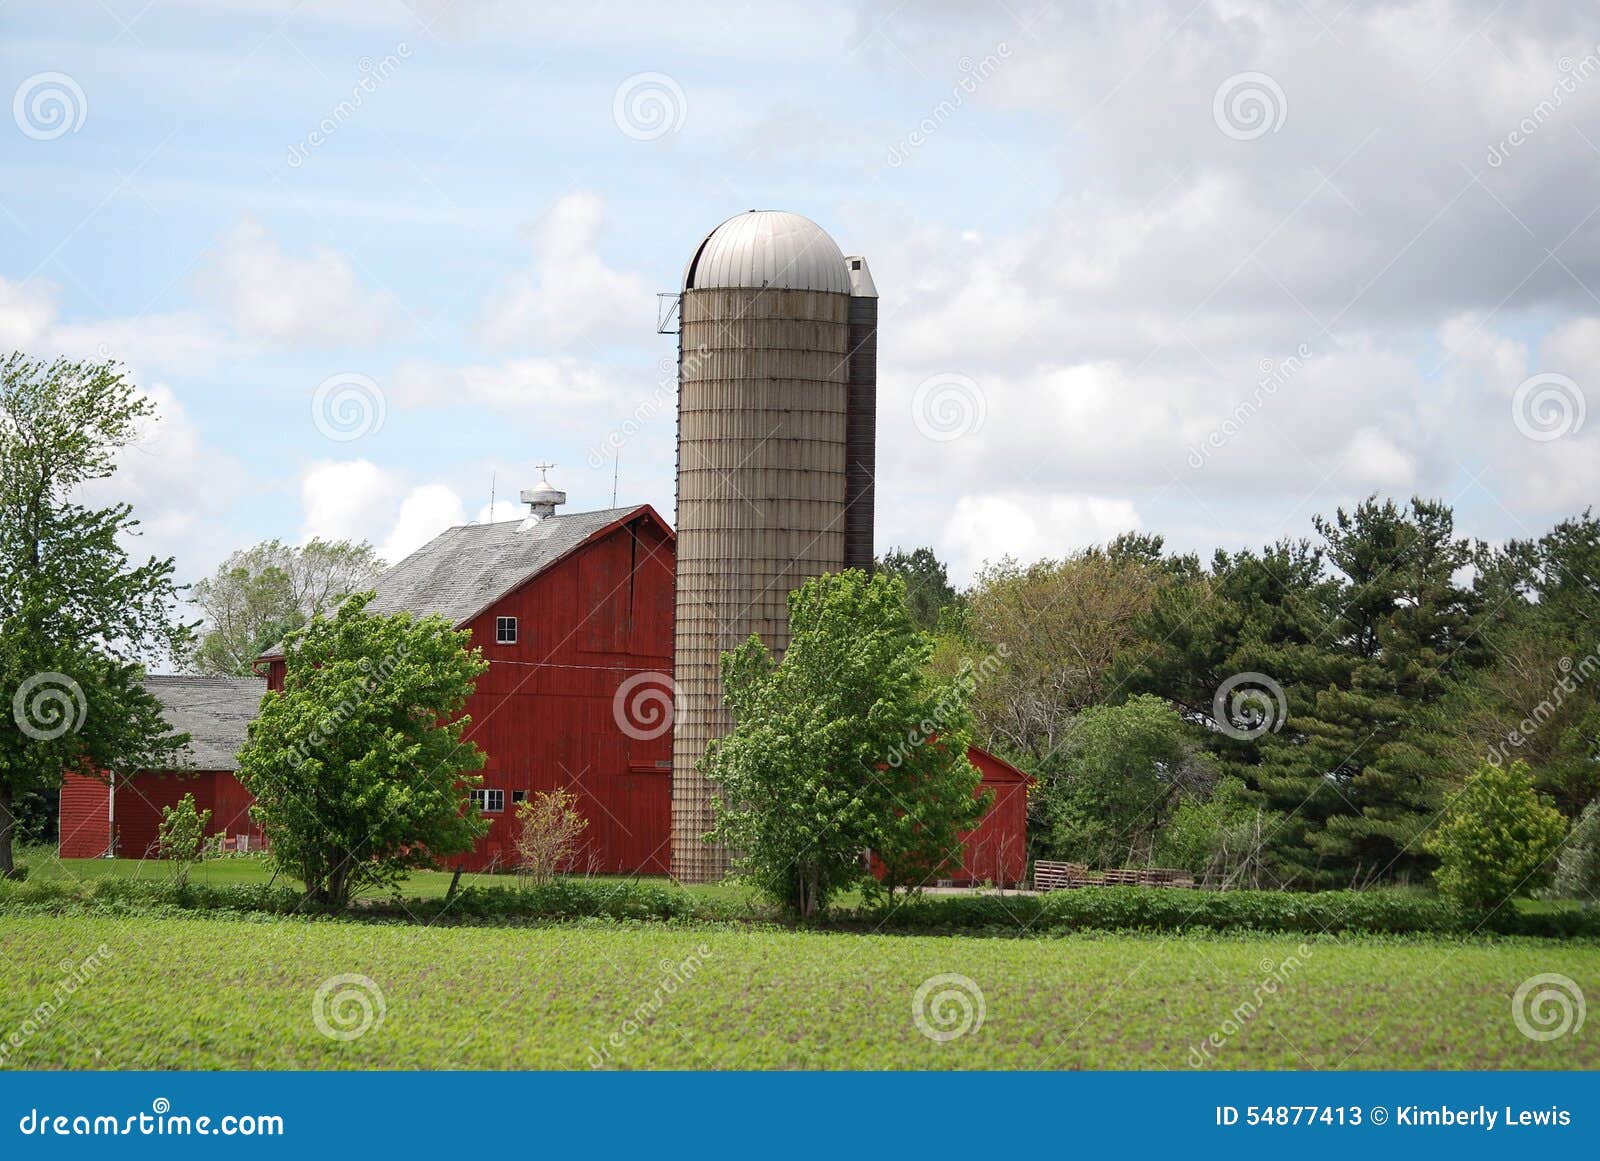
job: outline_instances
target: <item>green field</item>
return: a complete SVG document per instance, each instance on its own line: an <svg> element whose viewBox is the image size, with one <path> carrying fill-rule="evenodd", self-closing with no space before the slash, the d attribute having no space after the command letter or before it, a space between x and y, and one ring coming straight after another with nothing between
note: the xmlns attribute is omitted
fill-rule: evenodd
<svg viewBox="0 0 1600 1161"><path fill-rule="evenodd" d="M759 928L591 923L527 929L433 928L336 922L27 916L0 918L0 1041L20 1029L7 1068L588 1068L598 1060L622 1068L1186 1068L1197 1063L1196 1047L1216 1033L1209 1068L1600 1068L1600 1028L1593 1024L1547 1043L1528 1039L1513 1021L1511 996L1522 981L1545 972L1570 976L1590 997L1600 995L1600 947L1582 944L1320 939L1303 951L1295 938L1078 936L1038 940L814 934ZM382 998L383 1019L355 1040L332 1039L316 1026L314 1000L325 981L344 975L366 976ZM956 986L973 1006L981 992L982 1024L945 1043L919 1032L912 1008L919 984L946 973L968 977ZM352 1031L364 1016L359 1001L324 1009L331 1032ZM933 1003L925 1021L935 1033L959 1030L964 1010ZM60 986L70 975L82 981L64 998ZM102 963L84 967L103 945Z"/></svg>

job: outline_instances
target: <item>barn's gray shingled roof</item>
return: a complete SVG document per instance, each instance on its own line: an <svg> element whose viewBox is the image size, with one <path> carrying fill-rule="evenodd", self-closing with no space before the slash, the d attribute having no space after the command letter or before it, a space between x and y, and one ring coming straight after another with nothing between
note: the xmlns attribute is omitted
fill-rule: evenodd
<svg viewBox="0 0 1600 1161"><path fill-rule="evenodd" d="M376 597L367 609L379 613L410 612L418 616L439 614L456 626L482 612L490 604L547 567L599 531L632 514L646 510L642 505L580 513L557 514L526 530L519 521L453 527L387 571L374 585Z"/></svg>
<svg viewBox="0 0 1600 1161"><path fill-rule="evenodd" d="M176 732L191 734L191 741L184 757L184 765L200 771L237 771L237 753L246 741L248 724L257 716L261 699L267 688L265 679L153 675L145 678L143 684L162 704L166 719Z"/></svg>
<svg viewBox="0 0 1600 1161"><path fill-rule="evenodd" d="M375 596L367 611L388 614L408 612L419 617L438 613L456 626L480 613L496 600L545 569L596 533L625 518L650 510L646 504L587 512L554 515L527 529L518 521L458 526L449 529L386 571L373 585ZM284 642L279 642L259 655L264 659L284 656Z"/></svg>

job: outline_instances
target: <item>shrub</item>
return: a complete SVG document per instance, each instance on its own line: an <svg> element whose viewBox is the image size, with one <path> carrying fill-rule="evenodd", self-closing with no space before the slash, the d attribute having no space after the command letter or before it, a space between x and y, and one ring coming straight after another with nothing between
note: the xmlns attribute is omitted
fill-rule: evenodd
<svg viewBox="0 0 1600 1161"><path fill-rule="evenodd" d="M1515 762L1507 766L1482 765L1447 809L1445 819L1425 842L1425 850L1441 859L1434 878L1441 893L1476 918L1489 915L1517 896L1530 894L1549 880L1549 862L1565 835L1566 822L1558 810L1540 801L1525 763Z"/></svg>
<svg viewBox="0 0 1600 1161"><path fill-rule="evenodd" d="M252 808L276 863L306 884L308 897L320 908L339 910L364 889L391 887L410 869L434 866L441 857L470 851L490 826L466 798L479 784L484 755L465 735L471 719L459 714L487 666L478 650L469 650L470 632L454 630L442 617L367 613L371 592L349 598L333 619L318 617L288 640L284 688L266 694L239 758L239 779L257 800Z"/></svg>
<svg viewBox="0 0 1600 1161"><path fill-rule="evenodd" d="M176 805L163 808L158 834L158 854L172 863L176 881L180 888L187 887L191 866L203 860L206 854L206 829L212 817L212 810L198 811L193 793L186 793Z"/></svg>
<svg viewBox="0 0 1600 1161"><path fill-rule="evenodd" d="M1600 798L1596 798L1582 813L1574 825L1572 832L1558 859L1555 881L1556 892L1563 897L1581 899L1591 908L1600 896Z"/></svg>
<svg viewBox="0 0 1600 1161"><path fill-rule="evenodd" d="M580 838L589 823L577 810L577 797L562 788L554 791L537 793L517 807L517 817L521 828L516 843L520 874L532 886L542 886L553 881L559 868L570 861L577 851Z"/></svg>

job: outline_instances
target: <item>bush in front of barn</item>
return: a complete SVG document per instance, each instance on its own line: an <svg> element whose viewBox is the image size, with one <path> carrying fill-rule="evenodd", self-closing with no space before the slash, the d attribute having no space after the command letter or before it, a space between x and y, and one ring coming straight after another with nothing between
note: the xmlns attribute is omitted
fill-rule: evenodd
<svg viewBox="0 0 1600 1161"><path fill-rule="evenodd" d="M1326 892L1311 894L1279 892L1196 892L1134 887L1110 887L1054 892L1042 895L959 895L916 898L893 905L838 912L826 928L848 931L1022 937L1077 932L1366 934L1507 935L1552 938L1600 938L1600 910L1523 911L1506 908L1480 923L1438 896L1392 890ZM711 899L663 882L560 879L538 888L470 886L450 898L375 899L345 914L351 917L396 922L502 925L598 919L637 922L770 922L772 917L735 900ZM50 913L179 914L317 916L303 895L291 887L263 885L196 886L180 891L170 882L108 878L75 882L38 879L0 885L0 914Z"/></svg>
<svg viewBox="0 0 1600 1161"><path fill-rule="evenodd" d="M1465 934L1474 932L1553 937L1600 936L1600 913L1577 911L1523 912L1508 908L1481 923L1469 920L1448 901L1436 896L1387 890L1304 893L1254 891L1193 892L1154 888L1108 887L1054 892L1035 896L980 895L923 897L888 910L856 912L857 924L879 931L974 932L1020 935L1077 931L1124 931L1169 932L1197 931L1286 933Z"/></svg>

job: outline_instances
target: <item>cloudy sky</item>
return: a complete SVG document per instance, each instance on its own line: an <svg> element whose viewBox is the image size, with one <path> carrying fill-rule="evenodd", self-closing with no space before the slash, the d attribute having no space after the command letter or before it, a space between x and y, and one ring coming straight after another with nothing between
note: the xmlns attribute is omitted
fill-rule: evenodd
<svg viewBox="0 0 1600 1161"><path fill-rule="evenodd" d="M123 359L164 416L116 481L145 519L150 549L176 555L185 580L205 575L228 551L267 537L352 536L404 554L450 524L486 518L493 480L504 503L548 459L577 509L638 500L673 518L672 338L656 334L657 292L673 291L698 240L725 217L752 207L800 211L870 262L882 297L879 546L933 544L964 579L985 559L1063 554L1132 527L1163 532L1176 547L1246 546L1309 531L1311 516L1374 491L1452 500L1463 530L1490 540L1535 533L1600 497L1600 417L1584 417L1600 358L1600 18L1590 4L1345 0L777 5L234 0L12 0L0 8L0 87L13 96L0 150L0 347Z"/></svg>

